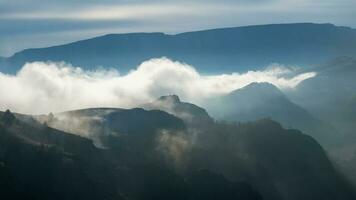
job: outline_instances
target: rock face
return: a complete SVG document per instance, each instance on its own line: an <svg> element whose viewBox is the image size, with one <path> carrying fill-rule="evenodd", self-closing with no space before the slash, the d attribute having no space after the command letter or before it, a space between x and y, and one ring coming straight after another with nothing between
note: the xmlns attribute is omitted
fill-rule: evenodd
<svg viewBox="0 0 356 200"><path fill-rule="evenodd" d="M220 72L231 72L252 70L257 68L249 68L245 66L266 66L277 61L284 64L304 66L319 63L336 56L351 56L356 54L356 30L349 28L336 26L329 24L298 23L300 24L282 24L251 26L208 30L169 35L162 33L143 33L113 34L53 47L23 50L8 58L0 60L1 71L14 73L20 69L24 63L34 61L63 61L71 63L75 66L80 66L88 70L101 66L108 67L119 66L119 71L123 73L127 72L146 60L164 56L191 64L203 73Z"/></svg>

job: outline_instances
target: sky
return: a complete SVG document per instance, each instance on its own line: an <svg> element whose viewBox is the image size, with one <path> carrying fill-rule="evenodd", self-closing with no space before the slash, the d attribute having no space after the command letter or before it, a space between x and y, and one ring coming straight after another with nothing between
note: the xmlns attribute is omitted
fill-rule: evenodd
<svg viewBox="0 0 356 200"><path fill-rule="evenodd" d="M11 0L0 0L0 56L9 56L16 52L26 48L44 47L61 44L111 33L144 32L164 32L170 34L204 29L261 24L306 22L323 23L331 23L342 26L356 27L356 0L197 0L193 1L173 0L97 0L23 0L19 1Z"/></svg>

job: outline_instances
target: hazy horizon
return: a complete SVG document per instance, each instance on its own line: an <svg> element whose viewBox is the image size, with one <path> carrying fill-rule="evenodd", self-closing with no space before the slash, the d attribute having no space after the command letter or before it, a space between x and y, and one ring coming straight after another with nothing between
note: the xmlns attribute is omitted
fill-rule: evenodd
<svg viewBox="0 0 356 200"><path fill-rule="evenodd" d="M140 0L132 1L123 0L119 1L106 0L102 1L64 1L58 2L50 1L28 0L17 2L9 0L1 0L0 8L0 56L9 56L18 51L28 48L46 47L112 33L147 32L156 32L175 33L215 28L232 27L251 25L309 22L316 23L330 23L340 26L356 27L355 19L356 15L353 11L356 7L356 2L351 0L329 0L325 1L319 0L305 0L301 1L291 0L286 1L278 0L259 0L251 1L241 0L235 1L229 0L219 1L215 0L203 1L161 1L157 0L145 1Z"/></svg>
<svg viewBox="0 0 356 200"><path fill-rule="evenodd" d="M330 24L339 27L345 27L353 29L356 29L356 24L354 27L345 25L336 24L328 22L310 22L306 21L304 22L299 22L282 23L251 24L226 26L218 27L220 26L212 27L206 27L188 30L172 32L168 31L153 30L149 31L141 30L140 29L131 31L117 32L105 32L97 34L80 37L70 40L60 40L56 43L46 43L37 47L35 43L34 45L36 46L32 46L24 47L16 50L12 50L14 51L10 53L1 54L1 46L0 49L0 57L4 57L4 58L13 56L14 54L23 51L21 50L31 49L44 48L56 46L65 45L72 43L104 36L114 34L123 34L146 33L162 33L168 35L175 35L183 33L194 32L204 31L209 30L224 29L242 27L256 26L277 25L300 24Z"/></svg>

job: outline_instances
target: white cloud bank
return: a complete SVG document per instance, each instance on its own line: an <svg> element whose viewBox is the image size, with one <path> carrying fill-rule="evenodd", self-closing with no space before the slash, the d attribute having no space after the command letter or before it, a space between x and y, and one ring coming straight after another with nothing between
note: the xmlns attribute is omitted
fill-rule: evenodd
<svg viewBox="0 0 356 200"><path fill-rule="evenodd" d="M193 67L183 63L172 61L166 58L159 58L146 61L126 75L120 75L117 71L111 70L85 71L65 63L39 62L27 63L23 67L16 75L9 75L0 73L0 110L10 109L21 113L38 114L84 108L93 107L122 107L126 108L133 107L152 101L162 95L173 94L177 94L183 99L195 103L201 103L206 99L213 96L225 94L254 82L268 82L273 84L282 89L287 89L294 88L302 81L317 75L313 72L305 73L294 75L295 71L285 67L277 65L273 65L262 71L250 71L242 74L238 73L215 75L200 75Z"/></svg>

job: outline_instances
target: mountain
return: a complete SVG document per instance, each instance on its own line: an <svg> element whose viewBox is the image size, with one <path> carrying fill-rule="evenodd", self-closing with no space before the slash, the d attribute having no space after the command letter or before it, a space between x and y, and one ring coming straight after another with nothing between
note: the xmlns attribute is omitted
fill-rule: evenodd
<svg viewBox="0 0 356 200"><path fill-rule="evenodd" d="M181 102L177 95L171 95L167 96L163 96L153 102L141 106L147 110L139 108L130 109L110 108L94 108L78 110L46 115L37 116L35 117L39 122L44 123L51 127L64 131L79 135L84 136L93 140L95 145L100 146L104 145L102 140L108 135L119 136L131 134L142 134L146 132L151 133L156 131L159 129L167 129L181 131L188 127L198 128L207 124L211 124L213 120L204 109L193 104L185 102ZM25 115L20 115L16 115L23 120L31 122L34 119ZM140 123L140 127L136 125Z"/></svg>
<svg viewBox="0 0 356 200"><path fill-rule="evenodd" d="M352 97L346 107L345 112L346 117L348 117L348 119L352 121L356 121L356 95L353 97ZM356 129L356 126L354 123L355 127Z"/></svg>
<svg viewBox="0 0 356 200"><path fill-rule="evenodd" d="M340 130L349 134L353 134L354 131L353 126L354 122L350 116L356 105L352 103L354 98L356 95L356 83L353 78L356 77L356 59L352 57L339 57L318 66L313 70L317 72L316 77L304 81L298 85L296 89L287 94L291 99L306 108L316 116L331 123Z"/></svg>
<svg viewBox="0 0 356 200"><path fill-rule="evenodd" d="M94 147L91 140L50 128L46 126L31 125L15 118L13 114L8 111L4 113L0 113L0 195L1 199L86 199L94 198L117 199L122 199L115 189L114 185L115 183L110 173L108 173L108 166L103 165L94 161L100 159L103 164L108 162L100 151Z"/></svg>
<svg viewBox="0 0 356 200"><path fill-rule="evenodd" d="M214 171L219 171L232 179L241 179L249 182L260 191L264 199L349 199L355 198L353 192L349 193L352 186L345 183L345 179L338 175L332 175L328 172L335 170L323 149L314 139L309 136L304 134L297 130L282 128L280 124L268 119L265 119L252 122L237 124L219 124L215 126L207 128L206 132L200 134L195 138L196 144L190 152L190 167L207 168ZM339 193L335 191L336 188L346 191Z"/></svg>
<svg viewBox="0 0 356 200"><path fill-rule="evenodd" d="M240 121L250 121L262 118L270 117L275 120L278 121L287 126L291 126L299 120L312 121L315 119L305 110L292 102L275 86L269 83L258 83L254 82L240 89L238 89L224 96L215 99L215 105L209 106L209 109L213 115L220 119Z"/></svg>
<svg viewBox="0 0 356 200"><path fill-rule="evenodd" d="M315 64L337 56L351 56L356 54L356 30L350 28L337 26L330 24L298 23L294 24L275 24L216 29L183 33L172 35L161 33L142 33L112 34L62 45L45 48L27 49L16 53L12 56L5 59L0 64L2 72L14 73L19 70L24 63L34 61L64 61L86 69L92 69L97 66L114 67L125 73L134 68L142 62L151 58L164 56L190 64L205 73L220 72L230 72L243 71L262 68L271 63L282 63L288 65L306 65Z"/></svg>
<svg viewBox="0 0 356 200"><path fill-rule="evenodd" d="M339 139L339 136L336 130L329 125L312 116L308 111L296 104L290 101L285 94L280 91L277 87L269 83L252 83L242 88L235 90L229 94L215 99L208 105L207 105L209 112L219 120L234 121L238 121L242 122L247 121L252 121L263 118L270 118L279 122L284 126L299 129L311 135L324 145L329 145L337 143Z"/></svg>
<svg viewBox="0 0 356 200"><path fill-rule="evenodd" d="M330 157L342 170L346 174L352 179L354 184L356 184L356 162L354 162L355 158L352 158L356 151L356 137L355 133L356 127L356 84L355 80L356 74L356 59L352 57L339 57L319 65L313 69L317 74L314 78L303 81L293 90L287 93L288 97L305 108L316 117L330 124L337 129L341 136L338 148L328 149Z"/></svg>
<svg viewBox="0 0 356 200"><path fill-rule="evenodd" d="M178 174L161 163L150 156L151 162L136 156L130 149L121 148L122 154L117 149L111 150L97 149L90 140L50 128L45 125L40 126L37 124L33 125L16 118L11 112L0 113L0 198L5 199L115 199L137 199L141 200L150 199L199 199L203 197L207 199L216 199L220 197L228 199L242 199L261 200L261 195L247 183L227 180L224 176L207 170L192 170L188 177ZM130 140L126 147L137 147L137 140ZM140 148L139 155L148 155L149 145L144 150ZM198 184L202 181L206 181L204 185ZM130 159L136 161L131 164ZM122 140L117 138L111 139Z"/></svg>
<svg viewBox="0 0 356 200"><path fill-rule="evenodd" d="M352 152L345 152L343 153L350 154L348 159L344 159L341 155L339 158L339 159L333 157L332 159L334 159L336 164L337 168L345 174L346 174L348 178L353 184L354 185L356 185L356 164L356 152L355 150Z"/></svg>
<svg viewBox="0 0 356 200"><path fill-rule="evenodd" d="M98 109L94 108L42 116L33 116L15 115L8 111L0 114L0 194L7 198L66 199L86 199L90 198L119 199L233 199L321 199L355 199L354 192L350 185L333 167L322 148L314 139L296 130L282 128L277 122L266 120L239 124L211 123L192 132L184 127L183 121L163 111L136 109ZM64 114L71 117L71 123L88 117L105 125L102 130L110 129L116 130L118 134L104 134L102 140L106 148L96 148L89 139L67 133L48 127L52 121L60 120L59 116ZM40 123L34 121L45 118L49 121Z"/></svg>

